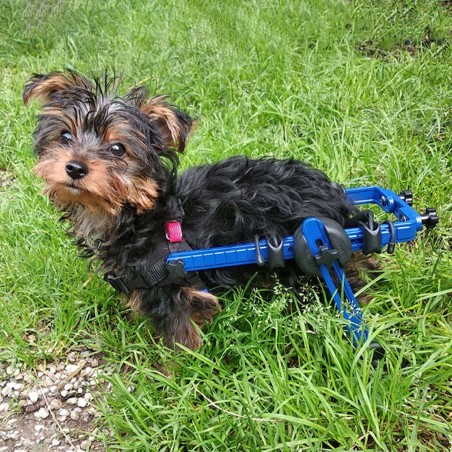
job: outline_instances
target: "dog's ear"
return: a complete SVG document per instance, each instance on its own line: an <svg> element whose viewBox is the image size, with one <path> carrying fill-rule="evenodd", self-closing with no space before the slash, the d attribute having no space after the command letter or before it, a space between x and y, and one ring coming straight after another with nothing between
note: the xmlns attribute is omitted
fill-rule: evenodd
<svg viewBox="0 0 452 452"><path fill-rule="evenodd" d="M34 74L25 85L22 96L24 104L27 105L31 99L38 98L44 103L50 101L54 94L68 89L72 87L78 87L87 90L91 90L92 86L91 82L83 76L74 71L62 72L56 71L46 74Z"/></svg>
<svg viewBox="0 0 452 452"><path fill-rule="evenodd" d="M164 143L168 147L173 148L182 153L184 150L193 126L193 120L185 113L174 107L165 101L165 96L156 96L141 104L140 109L149 119L151 124L157 129Z"/></svg>

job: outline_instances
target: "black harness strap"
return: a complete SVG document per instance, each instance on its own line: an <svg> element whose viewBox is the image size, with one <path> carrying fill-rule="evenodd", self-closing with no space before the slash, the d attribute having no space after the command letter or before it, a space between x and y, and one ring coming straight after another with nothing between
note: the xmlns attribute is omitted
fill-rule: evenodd
<svg viewBox="0 0 452 452"><path fill-rule="evenodd" d="M182 261L171 262L167 265L166 260L171 253L178 251L187 251L192 249L184 240L179 242L171 243L167 238L162 236L156 244L154 250L143 263L130 269L126 273L118 275L114 272L109 272L104 275L104 279L118 291L128 295L133 291L139 289L146 289L155 286L161 287L173 284L179 284L186 283L196 286L202 290L206 287L200 278L197 272L186 272Z"/></svg>

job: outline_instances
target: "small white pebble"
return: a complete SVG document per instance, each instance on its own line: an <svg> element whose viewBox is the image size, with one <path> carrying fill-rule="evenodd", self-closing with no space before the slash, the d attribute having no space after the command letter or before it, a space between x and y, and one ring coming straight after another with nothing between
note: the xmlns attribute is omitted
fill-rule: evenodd
<svg viewBox="0 0 452 452"><path fill-rule="evenodd" d="M42 380L42 384L47 388L53 385L54 383L54 381L48 376L44 376Z"/></svg>
<svg viewBox="0 0 452 452"><path fill-rule="evenodd" d="M51 444L53 445L51 446L59 446L61 443L61 441L57 439L53 439Z"/></svg>
<svg viewBox="0 0 452 452"><path fill-rule="evenodd" d="M37 432L39 433L40 431L45 429L45 426L40 424L39 424L34 427Z"/></svg>
<svg viewBox="0 0 452 452"><path fill-rule="evenodd" d="M25 374L24 377L24 381L28 383L29 384L35 383L34 382L34 380L32 376L28 374Z"/></svg>
<svg viewBox="0 0 452 452"><path fill-rule="evenodd" d="M87 401L83 398L79 398L77 402L77 404L78 406L83 408L87 406Z"/></svg>
<svg viewBox="0 0 452 452"><path fill-rule="evenodd" d="M12 391L12 388L9 386L7 385L2 389L1 394L3 397L7 397L11 395Z"/></svg>
<svg viewBox="0 0 452 452"><path fill-rule="evenodd" d="M62 407L62 403L59 399L55 399L50 402L50 408L54 410L57 410L61 408Z"/></svg>
<svg viewBox="0 0 452 452"><path fill-rule="evenodd" d="M40 419L45 419L50 415L49 411L45 408L41 408L36 412L34 413L35 417L42 418Z"/></svg>
<svg viewBox="0 0 452 452"><path fill-rule="evenodd" d="M79 447L83 450L87 450L89 447L91 443L89 442L91 441L86 440L84 441L82 441Z"/></svg>
<svg viewBox="0 0 452 452"><path fill-rule="evenodd" d="M58 413L59 416L65 416L65 417L69 416L70 412L66 409L63 408L59 410Z"/></svg>
<svg viewBox="0 0 452 452"><path fill-rule="evenodd" d="M71 373L77 370L78 368L78 366L73 364L69 364L65 366L65 370L67 373Z"/></svg>
<svg viewBox="0 0 452 452"><path fill-rule="evenodd" d="M20 393L19 398L21 401L26 400L28 399L28 395L26 391L24 391Z"/></svg>
<svg viewBox="0 0 452 452"><path fill-rule="evenodd" d="M60 393L61 397L66 398L68 395L68 391L66 390L62 390Z"/></svg>
<svg viewBox="0 0 452 452"><path fill-rule="evenodd" d="M68 404L72 405L76 405L77 403L77 398L73 397L72 397L68 399L67 402Z"/></svg>
<svg viewBox="0 0 452 452"><path fill-rule="evenodd" d="M33 391L32 391L28 393L28 397L29 399L32 403L36 403L38 401L39 397L38 393Z"/></svg>
<svg viewBox="0 0 452 452"><path fill-rule="evenodd" d="M73 385L70 383L68 383L64 385L64 390L69 391L73 388Z"/></svg>
<svg viewBox="0 0 452 452"><path fill-rule="evenodd" d="M79 420L80 416L80 414L78 412L74 411L70 413L70 418L73 420Z"/></svg>
<svg viewBox="0 0 452 452"><path fill-rule="evenodd" d="M20 383L14 383L13 389L17 391L21 391L24 387L24 384Z"/></svg>
<svg viewBox="0 0 452 452"><path fill-rule="evenodd" d="M83 374L86 376L90 376L92 375L94 370L93 369L92 367L88 366L84 369Z"/></svg>
<svg viewBox="0 0 452 452"><path fill-rule="evenodd" d="M19 432L10 432L12 433L7 433L6 435L6 439L17 440L19 435Z"/></svg>

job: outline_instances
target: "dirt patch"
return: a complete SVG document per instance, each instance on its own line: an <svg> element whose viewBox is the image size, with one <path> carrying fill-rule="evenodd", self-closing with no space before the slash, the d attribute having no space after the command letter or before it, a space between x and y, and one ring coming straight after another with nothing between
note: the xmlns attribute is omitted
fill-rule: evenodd
<svg viewBox="0 0 452 452"><path fill-rule="evenodd" d="M16 180L16 179L13 174L13 173L5 169L0 168L0 193L7 190Z"/></svg>
<svg viewBox="0 0 452 452"><path fill-rule="evenodd" d="M100 415L93 403L94 399L99 399L101 391L110 390L102 377L110 371L98 356L94 356L90 350L69 354L66 362L40 364L36 370L22 371L4 363L0 368L0 452L39 451L53 450L57 451L78 450L102 451L107 448L96 439L98 433L96 420Z"/></svg>
<svg viewBox="0 0 452 452"><path fill-rule="evenodd" d="M400 57L403 53L407 53L413 57L425 50L435 47L439 49L448 48L448 41L444 38L434 38L430 27L425 27L422 39L415 39L407 38L403 40L403 44L395 44L392 48L386 49L382 48L379 44L371 40L368 40L360 43L357 47L358 52L367 57L376 58L386 60Z"/></svg>
<svg viewBox="0 0 452 452"><path fill-rule="evenodd" d="M443 8L447 11L452 13L452 0L440 0L440 3Z"/></svg>

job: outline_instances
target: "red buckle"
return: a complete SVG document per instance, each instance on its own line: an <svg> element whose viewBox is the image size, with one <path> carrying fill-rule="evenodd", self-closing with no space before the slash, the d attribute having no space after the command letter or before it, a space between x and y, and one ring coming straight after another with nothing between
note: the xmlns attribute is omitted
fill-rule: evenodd
<svg viewBox="0 0 452 452"><path fill-rule="evenodd" d="M182 235L182 231L180 222L173 220L174 221L169 221L165 223L166 236L167 240L171 243L175 243L180 242L183 240Z"/></svg>

